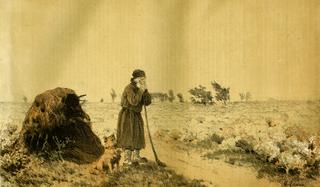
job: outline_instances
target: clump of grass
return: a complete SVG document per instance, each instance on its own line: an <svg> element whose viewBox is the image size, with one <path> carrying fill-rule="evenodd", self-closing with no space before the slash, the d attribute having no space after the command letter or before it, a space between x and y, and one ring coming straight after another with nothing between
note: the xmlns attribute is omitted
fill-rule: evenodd
<svg viewBox="0 0 320 187"><path fill-rule="evenodd" d="M57 136L53 136L52 138L55 145L55 149L52 149L52 145L51 147L49 143L48 145L48 140L46 139L42 147L42 152L38 153L38 156L40 156L51 161L55 161L56 160L60 161L64 161L63 155L65 150L65 149L69 143L75 143L71 139L67 137L63 140L59 139Z"/></svg>
<svg viewBox="0 0 320 187"><path fill-rule="evenodd" d="M280 167L271 162L267 162L255 153L249 153L244 150L216 150L218 151L213 151L205 153L202 157L209 159L222 160L232 165L241 166L245 166L252 167L256 169L258 173L257 178L267 178L272 181L276 181L281 183L285 186L292 185L292 186L301 184L305 184L313 178L319 175L319 168L315 166L312 170L308 170L305 176L300 175L299 171L295 170L290 170L290 172L286 174L286 168Z"/></svg>
<svg viewBox="0 0 320 187"><path fill-rule="evenodd" d="M3 169L6 171L14 174L22 169L26 168L25 167L30 161L29 157L21 152L20 150L19 152L18 152L14 154L10 154L8 153L1 157L0 162L2 170Z"/></svg>
<svg viewBox="0 0 320 187"><path fill-rule="evenodd" d="M181 136L182 136L182 134L179 130L175 129L171 130L171 132L169 133L169 137L174 140L180 140Z"/></svg>
<svg viewBox="0 0 320 187"><path fill-rule="evenodd" d="M17 141L19 134L17 131L18 127L16 124L9 123L5 123L7 124L4 124L4 128L0 129L0 155L3 156L7 153L9 153L12 149L15 142Z"/></svg>
<svg viewBox="0 0 320 187"><path fill-rule="evenodd" d="M195 142L197 143L192 145L196 148L205 149L213 149L217 147L217 143L208 138L206 139L201 140L197 142Z"/></svg>
<svg viewBox="0 0 320 187"><path fill-rule="evenodd" d="M0 140L0 164L1 168L7 172L13 173L14 174L20 170L24 168L29 161L29 157L22 152L22 150L16 151L18 152L13 152L13 149L14 145L18 138L19 133L18 135L17 129L18 129L17 125L10 123L8 123L3 126L5 127L0 130L1 137Z"/></svg>
<svg viewBox="0 0 320 187"><path fill-rule="evenodd" d="M191 133L183 139L183 143L188 146L190 146L196 149L211 149L209 150L216 149L219 143L220 145L223 141L224 139L225 138L214 133L210 136L207 137L207 138L199 140L195 134Z"/></svg>
<svg viewBox="0 0 320 187"><path fill-rule="evenodd" d="M135 167L125 168L121 171L113 173L109 176L109 180L100 186L181 186L200 187L204 186L201 180L189 180L169 169L164 168L159 166L155 163L149 163L145 165L140 165Z"/></svg>
<svg viewBox="0 0 320 187"><path fill-rule="evenodd" d="M221 144L223 142L224 138L224 137L214 133L210 136L210 140L215 142L219 144Z"/></svg>
<svg viewBox="0 0 320 187"><path fill-rule="evenodd" d="M236 148L237 147L240 147L241 148L247 152L253 152L253 145L248 142L247 140L241 139L239 140L235 143Z"/></svg>

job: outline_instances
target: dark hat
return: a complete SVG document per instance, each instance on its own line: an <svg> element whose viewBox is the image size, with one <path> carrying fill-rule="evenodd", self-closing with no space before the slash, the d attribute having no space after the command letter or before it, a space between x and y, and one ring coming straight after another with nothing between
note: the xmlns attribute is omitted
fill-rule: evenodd
<svg viewBox="0 0 320 187"><path fill-rule="evenodd" d="M133 78L141 77L145 77L146 76L144 71L139 69L135 69L137 70L134 70L132 74Z"/></svg>

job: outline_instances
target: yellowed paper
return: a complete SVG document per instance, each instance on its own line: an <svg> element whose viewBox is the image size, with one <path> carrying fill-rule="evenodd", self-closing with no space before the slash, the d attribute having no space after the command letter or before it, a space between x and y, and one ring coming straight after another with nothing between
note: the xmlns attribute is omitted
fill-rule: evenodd
<svg viewBox="0 0 320 187"><path fill-rule="evenodd" d="M166 98L162 103L160 97L153 98L153 102L148 108L148 119L143 118L148 121L159 158L167 164L166 168L184 177L186 181L197 185L216 186L277 186L293 184L314 185L319 184L320 143L319 137L320 113L320 50L319 46L320 28L320 0L200 0L164 0L160 1L138 0L127 1L103 0L92 1L78 0L65 1L61 0L0 0L0 120L2 132L10 125L17 125L17 132L20 131L27 112L37 95L47 90L61 87L73 89L78 95L86 94L83 107L91 119L93 132L102 140L104 136L116 133L121 94L129 83L134 69L143 69L146 73L147 90L155 96L160 93L168 94L168 90L173 90L174 99L172 103ZM106 176L112 174L92 175L85 172L86 167L70 165L75 173L61 174L70 176L65 181L46 179L60 171L46 168L43 181L31 180L32 176L23 176L33 185L102 185ZM212 95L213 105L192 104L190 89L203 85ZM211 84L215 81L223 87L229 88L230 100L226 100L226 104L216 98L216 91ZM15 177L2 167L0 183L16 185L26 185ZM171 183L152 183L153 180L165 180L159 173L159 177L138 179L138 186L157 185L179 185L172 179ZM154 158L145 128L146 146L140 153L152 162ZM252 146L251 154L245 153L238 140L243 140ZM292 166L283 164L289 157L296 160ZM308 164L312 164L317 169L307 172ZM287 141L286 148L279 146L283 141ZM178 93L183 97L184 102L179 102ZM116 97L109 96L113 88ZM2 152L0 159L4 160L6 153ZM126 177L130 172L119 171ZM125 182L112 185L131 185ZM142 176L145 171L136 169ZM133 179L119 177L124 181ZM80 173L84 178L74 176ZM5 149L3 139L1 149Z"/></svg>

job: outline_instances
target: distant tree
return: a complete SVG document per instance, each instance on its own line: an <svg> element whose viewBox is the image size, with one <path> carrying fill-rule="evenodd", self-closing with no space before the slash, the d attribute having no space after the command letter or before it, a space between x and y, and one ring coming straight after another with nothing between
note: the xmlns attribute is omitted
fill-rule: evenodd
<svg viewBox="0 0 320 187"><path fill-rule="evenodd" d="M217 101L225 102L224 103L226 106L226 102L230 100L230 96L229 92L230 88L224 88L219 84L215 81L210 83L212 84L212 86L216 93L215 97Z"/></svg>
<svg viewBox="0 0 320 187"><path fill-rule="evenodd" d="M240 99L242 101L244 101L246 98L246 94L244 93L239 93Z"/></svg>
<svg viewBox="0 0 320 187"><path fill-rule="evenodd" d="M153 101L157 100L163 102L168 100L168 94L166 93L156 92L154 93L150 93L151 97Z"/></svg>
<svg viewBox="0 0 320 187"><path fill-rule="evenodd" d="M112 102L114 102L116 97L117 97L117 95L114 89L111 89L110 96L111 94Z"/></svg>
<svg viewBox="0 0 320 187"><path fill-rule="evenodd" d="M178 93L177 96L179 100L179 102L183 103L184 101L184 99L182 93Z"/></svg>
<svg viewBox="0 0 320 187"><path fill-rule="evenodd" d="M27 103L28 101L27 97L25 96L24 95L22 99L24 103Z"/></svg>
<svg viewBox="0 0 320 187"><path fill-rule="evenodd" d="M104 101L103 97L102 99L101 97L100 102L103 103Z"/></svg>
<svg viewBox="0 0 320 187"><path fill-rule="evenodd" d="M170 100L169 99L169 97L167 93L163 93L161 96L160 100L162 101L162 102Z"/></svg>
<svg viewBox="0 0 320 187"><path fill-rule="evenodd" d="M168 93L168 99L171 103L172 102L175 100L175 96L173 90L169 90Z"/></svg>
<svg viewBox="0 0 320 187"><path fill-rule="evenodd" d="M245 97L246 102L247 101L251 100L252 96L250 92L246 92Z"/></svg>
<svg viewBox="0 0 320 187"><path fill-rule="evenodd" d="M192 103L198 104L202 104L206 105L214 103L213 102L213 97L210 91L206 91L206 87L199 85L199 86L189 90L189 92L192 96L191 99Z"/></svg>
<svg viewBox="0 0 320 187"><path fill-rule="evenodd" d="M247 93L241 93L239 94L241 101L245 101L243 100L247 101L251 100L251 98L252 96L250 92L245 92Z"/></svg>

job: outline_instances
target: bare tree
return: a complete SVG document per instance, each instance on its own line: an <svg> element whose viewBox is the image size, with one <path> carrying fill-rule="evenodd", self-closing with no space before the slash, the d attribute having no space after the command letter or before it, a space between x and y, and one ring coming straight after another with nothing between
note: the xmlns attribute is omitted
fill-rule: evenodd
<svg viewBox="0 0 320 187"><path fill-rule="evenodd" d="M242 101L244 101L246 98L246 94L244 93L239 93L240 99Z"/></svg>
<svg viewBox="0 0 320 187"><path fill-rule="evenodd" d="M114 89L112 88L110 93L112 100L112 102L114 102L117 96L117 95Z"/></svg>
<svg viewBox="0 0 320 187"><path fill-rule="evenodd" d="M179 100L179 102L183 103L184 101L184 99L182 93L178 93L177 96Z"/></svg>
<svg viewBox="0 0 320 187"><path fill-rule="evenodd" d="M155 101L157 100L162 102L167 101L169 96L168 95L167 93L156 92L154 93L150 93L152 100Z"/></svg>
<svg viewBox="0 0 320 187"><path fill-rule="evenodd" d="M246 92L245 97L246 102L247 101L251 100L252 96L250 92Z"/></svg>
<svg viewBox="0 0 320 187"><path fill-rule="evenodd" d="M239 94L241 101L245 101L243 100L247 101L251 100L252 96L250 92L245 92L247 93L239 93Z"/></svg>
<svg viewBox="0 0 320 187"><path fill-rule="evenodd" d="M175 96L173 90L169 90L168 93L168 98L170 102L173 102L175 100Z"/></svg>

